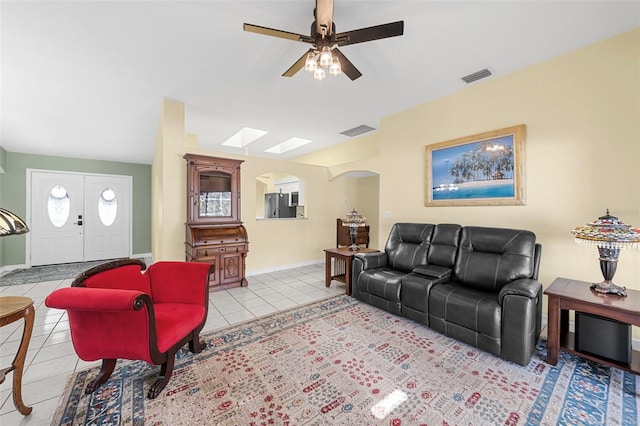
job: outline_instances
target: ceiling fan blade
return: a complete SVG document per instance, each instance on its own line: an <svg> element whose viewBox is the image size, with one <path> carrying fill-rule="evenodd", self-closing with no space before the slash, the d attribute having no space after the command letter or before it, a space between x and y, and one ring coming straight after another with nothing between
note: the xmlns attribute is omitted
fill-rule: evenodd
<svg viewBox="0 0 640 426"><path fill-rule="evenodd" d="M346 57L338 48L333 49L333 54L337 56L340 62L340 65L343 73L347 75L352 81L363 75Z"/></svg>
<svg viewBox="0 0 640 426"><path fill-rule="evenodd" d="M243 30L249 32L275 37L297 41L308 43L313 43L316 41L309 36L269 28L246 23L243 23Z"/></svg>
<svg viewBox="0 0 640 426"><path fill-rule="evenodd" d="M289 69L282 74L282 76L287 77L291 77L294 75L304 67L306 59L308 53L313 51L313 49L310 49L302 55Z"/></svg>
<svg viewBox="0 0 640 426"><path fill-rule="evenodd" d="M336 41L339 46L343 46L380 39L403 35L404 25L404 21L396 21L396 22L379 25L336 34Z"/></svg>
<svg viewBox="0 0 640 426"><path fill-rule="evenodd" d="M316 23L316 30L318 34L322 34L322 28L325 27L325 36L330 36L332 32L333 3L333 0L316 0L316 7L315 11Z"/></svg>

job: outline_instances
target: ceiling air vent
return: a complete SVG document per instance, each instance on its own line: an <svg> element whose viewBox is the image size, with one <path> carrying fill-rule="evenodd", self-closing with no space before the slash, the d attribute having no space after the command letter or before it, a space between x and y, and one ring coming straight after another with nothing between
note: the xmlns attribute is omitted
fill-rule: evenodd
<svg viewBox="0 0 640 426"><path fill-rule="evenodd" d="M468 75L461 78L465 83L469 84L478 80L488 77L492 75L492 72L488 69L484 69Z"/></svg>
<svg viewBox="0 0 640 426"><path fill-rule="evenodd" d="M361 134L375 130L376 129L366 125L361 125L342 132L340 134L351 137L354 137Z"/></svg>

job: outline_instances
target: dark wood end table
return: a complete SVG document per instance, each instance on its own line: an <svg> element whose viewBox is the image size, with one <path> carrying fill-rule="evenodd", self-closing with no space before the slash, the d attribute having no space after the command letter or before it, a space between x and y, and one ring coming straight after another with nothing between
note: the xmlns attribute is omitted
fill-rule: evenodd
<svg viewBox="0 0 640 426"><path fill-rule="evenodd" d="M0 383L4 382L7 373L13 372L13 380L12 389L14 405L22 415L29 415L32 411L32 407L26 407L22 399L22 375L26 356L33 328L35 313L33 306L33 300L27 297L19 296L8 296L4 297L0 297L0 327L4 326L24 318L24 327L20 346L10 367L0 369Z"/></svg>
<svg viewBox="0 0 640 426"><path fill-rule="evenodd" d="M368 253L377 252L380 250L366 248L362 248L356 251L352 251L345 247L340 247L338 248L333 248L325 249L326 257L325 269L326 273L326 287L330 287L332 280L336 280L345 283L346 287L346 294L351 295L351 263L354 255L360 253ZM332 270L331 259L335 259L334 263L333 274Z"/></svg>
<svg viewBox="0 0 640 426"><path fill-rule="evenodd" d="M560 348L586 359L634 373L640 375L640 352L632 350L632 360L630 364L621 363L601 358L591 354L580 352L575 349L575 334L569 331L569 310L593 314L640 327L640 291L627 289L627 297L600 294L589 289L592 283L564 278L557 278L544 292L548 297L547 363L557 365Z"/></svg>

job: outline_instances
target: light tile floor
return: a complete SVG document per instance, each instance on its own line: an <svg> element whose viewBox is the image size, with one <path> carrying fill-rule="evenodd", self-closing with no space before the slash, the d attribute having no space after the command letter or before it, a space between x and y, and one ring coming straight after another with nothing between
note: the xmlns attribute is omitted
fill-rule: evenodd
<svg viewBox="0 0 640 426"><path fill-rule="evenodd" d="M14 407L11 392L13 373L8 374L4 383L0 384L0 426L25 425L49 425L71 372L100 364L100 362L88 363L77 358L72 345L66 311L47 308L44 304L45 297L55 289L69 286L72 279L45 282L0 287L0 296L12 296L23 295L32 298L36 307L34 327L25 364L22 391L24 403L34 409L29 416L22 416ZM345 294L345 284L334 281L329 288L325 287L324 263L248 277L249 286L210 293L209 310L203 333L209 332L234 324L339 294ZM23 321L17 321L0 329L0 368L9 367L18 348L22 334Z"/></svg>

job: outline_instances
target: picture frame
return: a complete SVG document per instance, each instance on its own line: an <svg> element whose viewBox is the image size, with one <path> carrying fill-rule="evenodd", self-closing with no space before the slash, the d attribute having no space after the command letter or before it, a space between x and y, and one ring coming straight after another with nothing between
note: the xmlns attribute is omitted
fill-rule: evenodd
<svg viewBox="0 0 640 426"><path fill-rule="evenodd" d="M524 162L525 124L485 132L425 146L425 206L492 206L525 205Z"/></svg>

